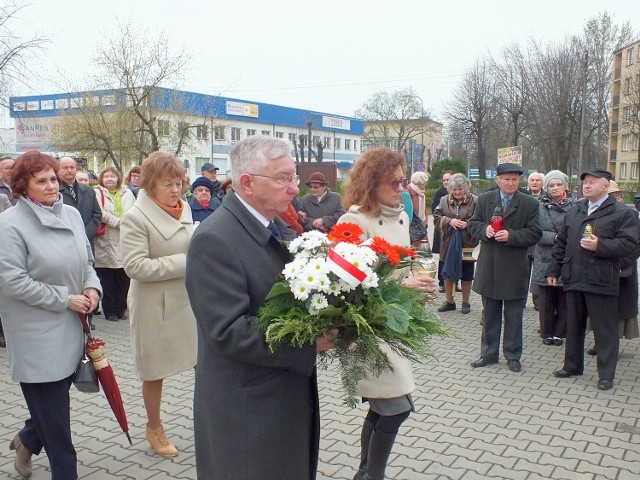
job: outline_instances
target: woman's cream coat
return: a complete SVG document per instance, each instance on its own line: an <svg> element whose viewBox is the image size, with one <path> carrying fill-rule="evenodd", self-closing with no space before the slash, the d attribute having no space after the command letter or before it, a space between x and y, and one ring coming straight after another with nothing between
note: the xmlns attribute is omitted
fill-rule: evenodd
<svg viewBox="0 0 640 480"><path fill-rule="evenodd" d="M161 379L192 368L196 364L197 343L195 319L187 295L185 284L186 255L193 228L190 207L185 203L180 221L176 220L158 206L142 189L134 206L122 219L121 232L121 248L124 270L132 280L128 298L131 338L136 373L140 379L149 381Z"/></svg>

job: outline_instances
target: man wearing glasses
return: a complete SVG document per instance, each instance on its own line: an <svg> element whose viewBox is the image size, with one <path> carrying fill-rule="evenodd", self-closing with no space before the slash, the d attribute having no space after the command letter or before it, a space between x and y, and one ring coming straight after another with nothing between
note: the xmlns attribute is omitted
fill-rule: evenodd
<svg viewBox="0 0 640 480"><path fill-rule="evenodd" d="M342 198L340 194L330 191L324 175L320 172L314 172L310 176L306 184L310 189L310 194L305 195L302 200L303 209L300 213L303 219L303 225L304 231L318 230L324 232L329 231L331 227L336 224L339 218L345 213L342 204Z"/></svg>
<svg viewBox="0 0 640 480"><path fill-rule="evenodd" d="M255 324L260 306L284 267L293 258L280 241L294 239L295 233L277 216L285 211L298 190L291 144L281 139L264 136L250 136L234 146L230 153L233 191L225 195L222 205L194 232L187 257L186 285L197 322L199 342L194 401L194 423L197 477L212 480L314 480L316 475L319 444L319 411L315 368L316 352L333 348L332 340L338 330L325 337L319 337L314 345L297 348L284 345L274 354L270 353L262 332Z"/></svg>

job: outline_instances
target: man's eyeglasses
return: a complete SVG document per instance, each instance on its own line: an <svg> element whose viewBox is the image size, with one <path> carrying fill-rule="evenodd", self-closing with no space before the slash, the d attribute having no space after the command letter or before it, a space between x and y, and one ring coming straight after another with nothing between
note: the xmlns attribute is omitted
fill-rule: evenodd
<svg viewBox="0 0 640 480"><path fill-rule="evenodd" d="M397 190L400 185L402 188L406 188L408 185L408 179L406 178L402 178L400 179L396 179L389 182L390 185L393 190Z"/></svg>
<svg viewBox="0 0 640 480"><path fill-rule="evenodd" d="M297 185L299 184L299 175L287 176L281 176L277 177L258 174L249 173L249 175L258 177L269 178L275 181L281 185L287 185L293 182Z"/></svg>
<svg viewBox="0 0 640 480"><path fill-rule="evenodd" d="M319 189L324 187L324 185L320 184L309 184L309 188L312 189Z"/></svg>

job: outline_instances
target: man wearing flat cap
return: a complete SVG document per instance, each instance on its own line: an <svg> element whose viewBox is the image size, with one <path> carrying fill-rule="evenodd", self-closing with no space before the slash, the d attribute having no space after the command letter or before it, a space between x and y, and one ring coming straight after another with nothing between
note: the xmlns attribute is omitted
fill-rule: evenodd
<svg viewBox="0 0 640 480"><path fill-rule="evenodd" d="M212 182L213 186L211 193L212 198L221 198L221 182L217 180L217 173L219 168L214 166L212 163L207 162L202 165L201 170L201 176L207 178Z"/></svg>
<svg viewBox="0 0 640 480"><path fill-rule="evenodd" d="M342 199L339 193L330 191L324 175L320 172L313 172L310 176L306 184L310 189L310 193L305 195L302 199L303 208L301 212L303 231L317 230L326 232L337 223L338 220L345 212L342 205Z"/></svg>
<svg viewBox="0 0 640 480"><path fill-rule="evenodd" d="M619 347L617 306L621 263L622 258L637 254L638 244L638 227L637 212L618 202L607 192L613 175L599 166L586 171L581 175L584 199L576 202L575 207L568 210L555 242L552 263L546 272L549 285L555 286L561 276L567 299L567 334L564 365L562 369L553 372L556 377L563 378L582 375L584 367L584 345L587 317L591 318L597 354L598 389L607 390L613 387Z"/></svg>
<svg viewBox="0 0 640 480"><path fill-rule="evenodd" d="M480 195L474 214L469 221L468 229L471 234L482 243L473 287L474 291L482 296L484 311L484 319L481 343L481 358L471 363L472 367L476 368L498 363L502 322L504 314L504 332L503 353L511 372L520 372L523 339L522 326L522 316L529 285L529 273L528 248L539 240L542 234L539 222L539 202L529 195L521 192L518 187L523 170L518 164L504 163L497 167L497 190L490 190ZM496 231L492 225L492 218L497 207L502 210L502 229Z"/></svg>

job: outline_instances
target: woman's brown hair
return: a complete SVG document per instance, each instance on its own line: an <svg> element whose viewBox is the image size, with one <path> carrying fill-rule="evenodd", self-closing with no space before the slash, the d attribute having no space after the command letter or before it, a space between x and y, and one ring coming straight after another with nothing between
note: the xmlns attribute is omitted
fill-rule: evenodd
<svg viewBox="0 0 640 480"><path fill-rule="evenodd" d="M183 163L174 155L170 153L159 151L155 151L148 156L143 162L141 166L141 187L151 195L155 194L154 189L156 181L165 177L184 179L186 173Z"/></svg>
<svg viewBox="0 0 640 480"><path fill-rule="evenodd" d="M98 179L99 185L106 188L104 185L103 178L105 173L109 172L114 173L116 174L118 179L116 187L118 189L122 188L121 187L123 182L123 178L121 173L114 167L108 167L106 168L100 172Z"/></svg>
<svg viewBox="0 0 640 480"><path fill-rule="evenodd" d="M13 196L17 198L26 195L28 190L29 181L35 174L44 170L51 169L56 173L59 165L54 158L38 151L31 151L21 155L17 158L11 174L11 184Z"/></svg>
<svg viewBox="0 0 640 480"><path fill-rule="evenodd" d="M381 182L386 181L390 178L399 165L404 173L406 169L406 160L402 153L393 151L386 147L380 147L366 151L355 161L348 178L343 187L343 202L346 211L353 205L361 206L360 212L376 216L380 213L380 205L376 195L377 189Z"/></svg>

